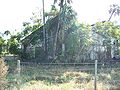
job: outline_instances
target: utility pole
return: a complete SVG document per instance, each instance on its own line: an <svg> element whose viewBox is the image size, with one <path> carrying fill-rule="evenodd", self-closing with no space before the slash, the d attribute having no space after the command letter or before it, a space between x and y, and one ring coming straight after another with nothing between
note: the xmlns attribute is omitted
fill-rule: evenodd
<svg viewBox="0 0 120 90"><path fill-rule="evenodd" d="M46 57L45 59L47 59L47 54L48 56L47 49L47 39L46 35L47 37L47 32L45 28L45 10L44 5L45 7L44 2L44 0L42 0L43 8L43 32L44 44L43 43L44 47L45 58Z"/></svg>
<svg viewBox="0 0 120 90"><path fill-rule="evenodd" d="M43 8L43 32L44 44L44 52L46 50L45 47L46 37L45 33L46 33L44 25L45 25L45 21L44 12L45 12L44 7L44 0L42 0Z"/></svg>

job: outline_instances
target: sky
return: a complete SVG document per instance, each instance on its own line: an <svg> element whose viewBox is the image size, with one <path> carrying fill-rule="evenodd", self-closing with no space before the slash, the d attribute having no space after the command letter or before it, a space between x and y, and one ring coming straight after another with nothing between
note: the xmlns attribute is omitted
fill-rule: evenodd
<svg viewBox="0 0 120 90"><path fill-rule="evenodd" d="M2 32L2 33L7 30L9 30L13 32L16 30L17 31L21 31L22 29L22 23L26 21L30 21L29 20L32 15L32 11L33 12L36 10L42 10L42 0L0 0L0 32ZM120 1L118 0L73 0L73 3L70 5L72 5L74 10L77 12L77 16L80 23L92 24L98 21L108 20L109 16L110 16L108 12L109 9L111 4L116 4L120 5ZM49 11L51 7L52 3L53 5L53 0L44 0L45 2L45 11ZM112 21L116 20L120 20L120 17L114 17L116 18L112 18Z"/></svg>

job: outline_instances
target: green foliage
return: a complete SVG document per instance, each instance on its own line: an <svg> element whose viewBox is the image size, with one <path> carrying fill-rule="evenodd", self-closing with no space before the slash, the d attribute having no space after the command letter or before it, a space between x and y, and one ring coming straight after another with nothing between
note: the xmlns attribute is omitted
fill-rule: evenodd
<svg viewBox="0 0 120 90"><path fill-rule="evenodd" d="M116 23L110 22L97 22L94 27L94 31L102 36L107 39L113 38L118 39L120 38L120 30L119 25L114 24Z"/></svg>
<svg viewBox="0 0 120 90"><path fill-rule="evenodd" d="M120 29L114 28L116 29L113 29L108 32L111 37L114 38L119 39L120 37Z"/></svg>
<svg viewBox="0 0 120 90"><path fill-rule="evenodd" d="M66 40L66 49L67 59L71 58L69 59L74 60L78 58L76 57L80 55L84 55L88 52L87 51L92 43L92 40L90 36L91 30L90 26L89 25L81 24L80 24L76 22L76 23L73 24L70 29L71 29L72 32L69 34ZM79 60L83 59L81 58L83 57L79 58Z"/></svg>
<svg viewBox="0 0 120 90"><path fill-rule="evenodd" d="M64 29L65 30L69 28L69 26L70 28L72 24L76 21L76 17L77 13L72 9L72 7L65 4L63 7L61 12L60 13L60 21L61 29Z"/></svg>
<svg viewBox="0 0 120 90"><path fill-rule="evenodd" d="M4 44L5 46L5 41L1 36L0 38L0 54L2 54L3 48Z"/></svg>
<svg viewBox="0 0 120 90"><path fill-rule="evenodd" d="M92 32L94 32L100 36L102 37L102 38L101 42L104 44L102 44L105 48L106 46L106 52L108 53L107 57L108 56L110 55L109 59L111 56L111 50L113 50L112 47L116 47L114 49L114 55L119 55L119 44L118 44L120 41L119 42L120 36L120 26L119 25L115 25L117 24L113 22L97 22L94 26L92 30L94 31Z"/></svg>
<svg viewBox="0 0 120 90"><path fill-rule="evenodd" d="M29 22L24 22L23 25L24 26L23 35L26 36L32 31L32 28Z"/></svg>
<svg viewBox="0 0 120 90"><path fill-rule="evenodd" d="M39 11L31 13L34 15L30 18L30 22L23 22L23 29L22 34L21 32L22 38L23 38L27 36L33 32L39 29L42 25L41 22L42 24L42 19L39 19L43 17L39 16L41 12L37 12Z"/></svg>
<svg viewBox="0 0 120 90"><path fill-rule="evenodd" d="M46 12L44 13L45 17L49 17L47 18L53 17L57 15L58 15L58 9L54 6L56 5L52 5L52 7L50 11L51 12Z"/></svg>
<svg viewBox="0 0 120 90"><path fill-rule="evenodd" d="M11 37L8 41L9 49L9 53L16 55L20 54L19 53L19 44L15 36L11 36Z"/></svg>
<svg viewBox="0 0 120 90"><path fill-rule="evenodd" d="M47 31L48 44L47 49L48 47L48 54L49 52L52 57L52 54L50 53L53 53L54 46L53 45L55 44L53 43L57 43L56 50L58 62L60 61L65 62L67 62L67 60L71 62L73 60L74 63L75 61L75 60L80 54L83 55L86 53L90 46L92 42L91 37L91 29L90 25L81 24L77 22L76 15L77 15L75 11L72 8L72 7L66 4L62 7L61 11L58 16L57 16L53 18L48 19L48 21L46 23L45 28ZM42 36L40 31L42 28L42 26L39 30L34 32L24 40L25 43L29 43L28 42L33 45L38 44L38 40L40 44L43 40L43 36ZM62 47L61 47L64 42L65 46L65 58L62 52ZM55 41L54 37L56 34L57 33L57 42L56 42ZM57 30L57 23L59 23L59 28L58 33ZM83 58L82 56L81 59ZM29 42L30 41L32 42Z"/></svg>
<svg viewBox="0 0 120 90"><path fill-rule="evenodd" d="M103 45L104 49L106 49L106 51L110 51L111 49L111 39L119 39L120 37L120 30L119 26L112 22L97 22L92 28L90 25L82 24L78 23L76 17L77 14L76 13L72 8L72 7L67 4L71 2L71 0L67 0L67 2L64 1L66 0L60 0L58 1L60 1L60 9L59 13L54 5L53 4L51 11L47 13L44 14L49 17L44 27L46 31L46 41L47 43L46 48L48 49L48 53L49 53L51 57L56 58L56 56L58 60L63 60L65 63L67 60L71 62L71 61L75 62L76 59L78 62L89 56L90 57L92 49L91 51L91 49L93 45L97 44ZM26 45L26 48L29 44L36 45L34 44L39 44L42 46L44 46L43 42L44 40L43 31L39 31L44 29L43 28L43 27L40 28L41 24L41 19L38 19L38 17L36 13L33 13L33 17L31 19L32 23L27 22L23 23L24 29L22 33L22 37L24 37L28 36L24 41L24 45ZM15 47L16 44L14 42L14 46L13 43L11 46ZM63 47L61 46L65 46L65 50L63 50ZM110 11L110 13L116 10L113 9L113 11ZM98 35L100 38L99 40L97 37ZM57 0L54 0L56 4ZM117 47L119 44L116 44ZM38 29L39 27L40 29ZM117 42L119 43L119 41ZM96 47L98 47L97 45ZM64 51L64 53L62 52ZM54 54L55 52L55 56ZM101 43L102 41L102 44Z"/></svg>

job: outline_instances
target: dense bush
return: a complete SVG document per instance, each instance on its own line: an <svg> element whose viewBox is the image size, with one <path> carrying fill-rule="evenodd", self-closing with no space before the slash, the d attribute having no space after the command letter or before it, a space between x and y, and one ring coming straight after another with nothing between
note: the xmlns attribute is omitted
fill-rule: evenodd
<svg viewBox="0 0 120 90"><path fill-rule="evenodd" d="M6 65L6 63L5 63L3 58L0 58L0 90L4 90L6 81L5 79L7 74L8 67Z"/></svg>

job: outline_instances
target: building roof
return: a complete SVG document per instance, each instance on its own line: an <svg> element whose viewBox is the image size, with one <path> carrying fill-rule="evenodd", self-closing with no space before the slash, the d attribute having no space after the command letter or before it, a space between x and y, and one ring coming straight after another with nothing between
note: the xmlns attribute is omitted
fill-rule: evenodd
<svg viewBox="0 0 120 90"><path fill-rule="evenodd" d="M46 28L47 32L50 32L52 30L56 31L57 27L58 20L58 16L57 16L53 18L52 18L48 20L47 20L46 24L40 27L40 28L33 32L29 35L25 37L25 38L21 40L22 44L27 44L32 43L39 39L41 39L42 42L43 38L43 26L45 26L45 30ZM48 27L49 27L49 28L48 29Z"/></svg>

